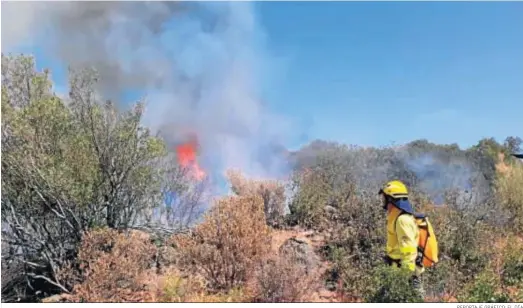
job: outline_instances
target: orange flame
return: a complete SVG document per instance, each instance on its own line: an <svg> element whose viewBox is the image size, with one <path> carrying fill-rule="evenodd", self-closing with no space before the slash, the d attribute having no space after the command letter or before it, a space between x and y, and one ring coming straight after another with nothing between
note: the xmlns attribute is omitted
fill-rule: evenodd
<svg viewBox="0 0 523 308"><path fill-rule="evenodd" d="M199 181L203 180L206 174L199 165L196 158L197 149L197 145L196 141L191 141L179 145L176 147L176 151L179 164L184 168L188 169L192 177Z"/></svg>

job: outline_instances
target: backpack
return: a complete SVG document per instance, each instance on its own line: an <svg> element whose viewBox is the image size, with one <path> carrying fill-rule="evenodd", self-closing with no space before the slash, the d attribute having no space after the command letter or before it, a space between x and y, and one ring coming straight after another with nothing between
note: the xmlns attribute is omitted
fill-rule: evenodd
<svg viewBox="0 0 523 308"><path fill-rule="evenodd" d="M438 244L435 233L431 224L426 215L422 214L413 214L414 217L419 230L418 250L419 254L416 264L421 265L426 268L431 267L435 265L439 262L438 255ZM398 217L406 213L407 212L402 212Z"/></svg>

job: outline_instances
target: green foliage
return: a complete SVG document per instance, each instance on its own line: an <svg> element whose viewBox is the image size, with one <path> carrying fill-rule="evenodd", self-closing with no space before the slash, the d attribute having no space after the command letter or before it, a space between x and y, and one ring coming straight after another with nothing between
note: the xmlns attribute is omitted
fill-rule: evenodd
<svg viewBox="0 0 523 308"><path fill-rule="evenodd" d="M423 298L415 291L410 282L412 275L408 270L382 265L375 268L372 272L372 276L371 283L365 295L366 302L391 303L412 303L423 302Z"/></svg>
<svg viewBox="0 0 523 308"><path fill-rule="evenodd" d="M425 278L425 289L427 296L434 298L440 299L446 295L454 295L461 291L468 280L473 279L473 277L468 276L459 270L459 261L453 260L444 260L438 264L436 268L426 269L423 275Z"/></svg>
<svg viewBox="0 0 523 308"><path fill-rule="evenodd" d="M523 168L523 164L519 163L510 164L510 169L505 173L498 176L495 183L496 192L503 209L508 213L509 217L507 225L510 229L519 232L523 232Z"/></svg>
<svg viewBox="0 0 523 308"><path fill-rule="evenodd" d="M523 289L523 255L522 251L523 249L523 245L515 243L510 243L506 250L504 250L503 266L502 273L502 281L504 285L511 286L515 286L519 288L519 289Z"/></svg>
<svg viewBox="0 0 523 308"><path fill-rule="evenodd" d="M475 277L475 279L464 290L458 297L458 300L462 302L470 302L474 303L478 302L487 303L503 303L510 302L510 297L504 292L498 292L499 283L496 276L492 273L488 271L485 271Z"/></svg>
<svg viewBox="0 0 523 308"><path fill-rule="evenodd" d="M59 281L56 274L66 261L73 258L82 232L93 227L126 228L145 218L146 211L159 201L161 174L155 163L165 155L163 141L149 135L148 130L140 126L143 105L139 103L128 111L121 112L111 103L102 104L95 98L94 83L97 77L91 70L72 72L70 98L65 100L54 95L48 72L36 72L33 59L29 57L12 57L2 56L2 226L2 237L11 247L13 252L6 258L25 264L24 271L20 274L28 278L33 288L40 286L41 295L54 288L64 291L70 287L66 281ZM42 281L49 286L42 287Z"/></svg>

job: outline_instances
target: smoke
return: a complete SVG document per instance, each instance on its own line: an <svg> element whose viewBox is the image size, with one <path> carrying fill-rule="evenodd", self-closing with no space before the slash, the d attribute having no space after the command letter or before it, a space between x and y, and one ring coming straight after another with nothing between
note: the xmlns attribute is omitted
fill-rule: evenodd
<svg viewBox="0 0 523 308"><path fill-rule="evenodd" d="M405 161L408 168L414 172L418 180L418 184L421 189L429 195L435 204L443 204L445 201L445 193L449 191L457 191L462 194L468 194L472 191L473 170L470 164L464 160L454 159L448 162L444 162L435 158L433 153L425 153L418 157L414 157Z"/></svg>
<svg viewBox="0 0 523 308"><path fill-rule="evenodd" d="M430 198L434 204L441 205L448 201L458 204L463 207L486 202L491 196L491 189L488 175L490 162L483 161L481 154L467 151L456 148L442 146L418 141L402 146L377 148L354 146L348 147L335 143L320 141L315 141L292 154L298 169L307 169L318 164L329 162L336 167L337 172L336 187L343 187L340 183L345 182L347 177L355 184L361 194L376 196L379 189L387 182L393 180L399 180L403 182L410 188L411 192L421 193Z"/></svg>
<svg viewBox="0 0 523 308"><path fill-rule="evenodd" d="M2 2L2 46L9 48L32 41L48 55L52 55L62 62L73 67L94 66L100 75L100 91L105 99L121 100L131 93L145 95L147 104L144 124L163 135L172 146L194 133L198 138L204 167L219 178L227 168L238 168L250 176L268 177L285 174L287 166L274 144L279 145L286 141L296 129L289 120L274 114L262 103L260 83L272 64L269 52L265 47L264 34L257 21L252 4L247 2L216 3L188 2L79 2Z"/></svg>

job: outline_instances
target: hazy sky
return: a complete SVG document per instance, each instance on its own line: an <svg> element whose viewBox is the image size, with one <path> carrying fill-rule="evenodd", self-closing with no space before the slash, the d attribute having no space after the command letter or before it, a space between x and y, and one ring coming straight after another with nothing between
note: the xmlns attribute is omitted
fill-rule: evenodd
<svg viewBox="0 0 523 308"><path fill-rule="evenodd" d="M494 137L501 140L509 135L523 135L523 2L400 2L396 3L368 2L259 2L254 4L254 14L263 33L259 36L271 61L264 61L260 69L259 94L273 113L293 119L300 131L297 138L286 142L291 147L318 138L363 145L386 145L392 142L402 143L421 138L440 143L457 143L467 147L483 137ZM36 54L39 67L51 67L56 81L63 86L64 76L60 63L41 50L36 42L18 50L30 51ZM9 26L2 22L2 32Z"/></svg>

